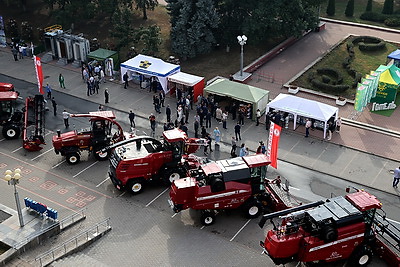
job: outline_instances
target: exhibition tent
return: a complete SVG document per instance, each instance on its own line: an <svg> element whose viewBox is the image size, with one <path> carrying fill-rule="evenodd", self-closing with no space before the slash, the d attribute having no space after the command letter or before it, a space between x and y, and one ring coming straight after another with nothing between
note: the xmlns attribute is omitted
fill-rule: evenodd
<svg viewBox="0 0 400 267"><path fill-rule="evenodd" d="M338 113L339 109L335 107L316 101L308 99L298 97L291 95L281 93L273 100L268 104L266 112L268 112L270 108L280 111L287 112L294 115L294 129L296 128L297 116L300 116L313 119L319 120L324 122L324 139L326 136L327 121L334 116L336 121L338 117Z"/></svg>
<svg viewBox="0 0 400 267"><path fill-rule="evenodd" d="M394 65L397 65L395 66L400 67L400 49L398 49L396 50L387 56L387 57L389 60L393 60Z"/></svg>
<svg viewBox="0 0 400 267"><path fill-rule="evenodd" d="M196 100L198 96L203 94L204 86L205 86L204 81L204 77L201 77L182 72L178 72L168 77L168 81L180 84L182 84L189 87L193 87L193 99Z"/></svg>
<svg viewBox="0 0 400 267"><path fill-rule="evenodd" d="M88 60L90 61L90 59L95 60L96 60L103 63L106 67L107 69L107 59L112 59L112 69L118 68L119 60L118 52L110 50L100 48L96 50L91 52L87 55ZM113 75L108 75L111 76Z"/></svg>
<svg viewBox="0 0 400 267"><path fill-rule="evenodd" d="M378 89L375 97L370 100L371 103L383 104L388 103L394 102L396 98L397 93L400 83L400 68L399 68L392 64L392 65L382 67L381 65L377 70L382 70L379 78Z"/></svg>
<svg viewBox="0 0 400 267"><path fill-rule="evenodd" d="M252 104L253 106L253 118L255 118L257 109L259 109L262 111L266 109L269 99L269 91L263 89L240 83L219 78L213 82L204 89L204 92L208 94L213 94L221 96L224 96L247 103Z"/></svg>
<svg viewBox="0 0 400 267"><path fill-rule="evenodd" d="M181 66L165 62L161 59L139 54L135 57L130 59L122 63L121 64L121 80L123 83L123 75L127 72L130 80L132 80L132 74L138 73L149 77L153 76L157 78L163 88L164 92L168 93L167 82L167 77L175 73L180 72L180 67Z"/></svg>

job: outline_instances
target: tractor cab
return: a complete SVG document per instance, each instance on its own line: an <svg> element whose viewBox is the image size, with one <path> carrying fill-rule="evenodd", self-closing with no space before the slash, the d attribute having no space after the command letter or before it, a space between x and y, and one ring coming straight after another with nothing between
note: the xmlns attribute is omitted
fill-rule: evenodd
<svg viewBox="0 0 400 267"><path fill-rule="evenodd" d="M164 149L167 151L172 151L172 155L173 161L180 161L182 158L182 156L185 152L185 145L186 141L188 138L185 132L176 128L173 128L175 129L164 131L163 133L164 145Z"/></svg>
<svg viewBox="0 0 400 267"><path fill-rule="evenodd" d="M14 115L16 108L16 101L18 97L18 93L11 91L0 91L0 124L2 125L11 119L12 119L12 115ZM20 115L22 116L22 112Z"/></svg>

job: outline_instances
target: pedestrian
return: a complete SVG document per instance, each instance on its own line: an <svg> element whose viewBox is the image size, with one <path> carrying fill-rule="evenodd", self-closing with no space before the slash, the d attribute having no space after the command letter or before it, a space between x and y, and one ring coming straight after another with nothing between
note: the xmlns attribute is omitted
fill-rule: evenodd
<svg viewBox="0 0 400 267"><path fill-rule="evenodd" d="M238 114L238 120L239 124L244 125L244 112L242 108L240 108Z"/></svg>
<svg viewBox="0 0 400 267"><path fill-rule="evenodd" d="M109 103L109 94L108 89L105 89L104 94L105 98L105 102L106 104Z"/></svg>
<svg viewBox="0 0 400 267"><path fill-rule="evenodd" d="M124 89L128 89L126 88L129 87L128 80L129 79L128 74L126 71L125 74L123 76L124 85Z"/></svg>
<svg viewBox="0 0 400 267"><path fill-rule="evenodd" d="M100 73L100 83L105 83L105 75L103 70L101 68Z"/></svg>
<svg viewBox="0 0 400 267"><path fill-rule="evenodd" d="M18 50L19 54L19 59L23 59L24 57L23 56L23 52L24 48L21 46L19 46L19 52Z"/></svg>
<svg viewBox="0 0 400 267"><path fill-rule="evenodd" d="M213 130L215 142L216 144L220 144L219 143L221 140L221 133L219 129L217 128L219 127L215 127L214 132Z"/></svg>
<svg viewBox="0 0 400 267"><path fill-rule="evenodd" d="M86 83L87 83L87 96L90 96L91 95L92 87L91 89L91 84L89 80L89 78Z"/></svg>
<svg viewBox="0 0 400 267"><path fill-rule="evenodd" d="M12 53L15 61L18 61L18 49L17 51L16 47L13 47L12 49Z"/></svg>
<svg viewBox="0 0 400 267"><path fill-rule="evenodd" d="M208 155L208 147L210 148L210 152L213 152L212 147L212 139L210 134L208 133L207 133L205 138L206 140L206 145L204 147L204 154L207 155Z"/></svg>
<svg viewBox="0 0 400 267"><path fill-rule="evenodd" d="M241 157L246 156L246 150L245 143L243 143L242 142L240 151L239 156Z"/></svg>
<svg viewBox="0 0 400 267"><path fill-rule="evenodd" d="M160 90L159 94L160 104L163 108L164 107L165 95L164 91L162 90Z"/></svg>
<svg viewBox="0 0 400 267"><path fill-rule="evenodd" d="M93 76L90 76L89 80L90 86L90 93L91 95L95 93L95 80Z"/></svg>
<svg viewBox="0 0 400 267"><path fill-rule="evenodd" d="M188 135L188 129L185 123L182 123L179 128L181 130L184 132L185 132L186 135Z"/></svg>
<svg viewBox="0 0 400 267"><path fill-rule="evenodd" d="M230 153L232 158L237 157L236 151L237 147L237 142L235 137L233 135L231 138L231 151Z"/></svg>
<svg viewBox="0 0 400 267"><path fill-rule="evenodd" d="M397 188L400 180L400 167L399 167L394 170L393 183L393 187Z"/></svg>
<svg viewBox="0 0 400 267"><path fill-rule="evenodd" d="M311 123L312 124L310 119L307 119L306 122L305 126L306 132L305 137L308 138L309 136L309 131L311 127Z"/></svg>
<svg viewBox="0 0 400 267"><path fill-rule="evenodd" d="M152 112L151 115L149 117L150 125L152 133L153 137L154 136L156 127L156 118L154 114Z"/></svg>
<svg viewBox="0 0 400 267"><path fill-rule="evenodd" d="M104 111L104 107L100 104L98 108L98 111Z"/></svg>
<svg viewBox="0 0 400 267"><path fill-rule="evenodd" d="M338 132L339 134L340 130L342 123L341 117L337 117L339 118L336 120L336 132Z"/></svg>
<svg viewBox="0 0 400 267"><path fill-rule="evenodd" d="M335 131L335 126L333 122L331 121L329 121L328 124L328 136L327 140L331 140L334 129Z"/></svg>
<svg viewBox="0 0 400 267"><path fill-rule="evenodd" d="M183 121L183 115L184 117L183 113L183 109L181 105L179 105L177 109L177 122L180 123Z"/></svg>
<svg viewBox="0 0 400 267"><path fill-rule="evenodd" d="M97 76L95 76L94 81L94 87L96 91L96 94L100 93L99 92L99 77Z"/></svg>
<svg viewBox="0 0 400 267"><path fill-rule="evenodd" d="M66 89L65 88L64 78L62 74L60 72L59 76L59 80L60 88Z"/></svg>
<svg viewBox="0 0 400 267"><path fill-rule="evenodd" d="M237 108L237 106L235 102L234 102L231 107L231 110L230 110L232 114L232 120L236 120Z"/></svg>
<svg viewBox="0 0 400 267"><path fill-rule="evenodd" d="M260 109L257 109L256 114L256 126L258 126L259 125L259 121L261 117L261 113Z"/></svg>
<svg viewBox="0 0 400 267"><path fill-rule="evenodd" d="M195 120L194 122L194 126L195 138L198 138L198 133L200 125L199 121Z"/></svg>
<svg viewBox="0 0 400 267"><path fill-rule="evenodd" d="M166 108L166 112L167 120L168 123L171 122L171 111L169 103Z"/></svg>
<svg viewBox="0 0 400 267"><path fill-rule="evenodd" d="M282 117L280 112L277 112L274 119L275 124L276 124L280 126L281 126L281 119ZM310 127L312 125L311 123Z"/></svg>
<svg viewBox="0 0 400 267"><path fill-rule="evenodd" d="M53 108L54 116L56 116L57 110L57 104L53 96L52 100L52 104Z"/></svg>
<svg viewBox="0 0 400 267"><path fill-rule="evenodd" d="M224 111L222 114L222 119L223 129L227 129L227 123L228 115L227 111Z"/></svg>
<svg viewBox="0 0 400 267"><path fill-rule="evenodd" d="M190 106L186 106L184 109L184 112L185 122L187 125L188 121L190 114Z"/></svg>
<svg viewBox="0 0 400 267"><path fill-rule="evenodd" d="M269 130L270 125L270 121L273 119L271 119L273 115L273 112L269 111L266 115L265 119L266 117L265 125L266 123L266 130Z"/></svg>
<svg viewBox="0 0 400 267"><path fill-rule="evenodd" d="M134 118L135 120L135 115L132 110L130 110L129 115L130 127L131 127L135 128L135 123Z"/></svg>
<svg viewBox="0 0 400 267"><path fill-rule="evenodd" d="M216 112L216 119L218 123L222 123L222 117L223 113L221 108L219 107L217 107Z"/></svg>
<svg viewBox="0 0 400 267"><path fill-rule="evenodd" d="M240 129L241 131L241 126L239 122L238 121L234 128L235 133L236 141L241 140L241 136Z"/></svg>
<svg viewBox="0 0 400 267"><path fill-rule="evenodd" d="M206 119L206 128L211 128L211 123L212 113L208 110L205 117Z"/></svg>
<svg viewBox="0 0 400 267"><path fill-rule="evenodd" d="M65 127L68 128L69 126L69 121L70 113L68 113L64 108L63 114L63 118Z"/></svg>
<svg viewBox="0 0 400 267"><path fill-rule="evenodd" d="M207 133L206 130L205 126L201 126L201 138L206 138Z"/></svg>
<svg viewBox="0 0 400 267"><path fill-rule="evenodd" d="M47 84L45 88L47 93L47 99L51 99L52 97L52 89L48 83Z"/></svg>
<svg viewBox="0 0 400 267"><path fill-rule="evenodd" d="M256 154L265 154L266 150L266 148L262 140L261 142L260 140L259 145L257 149Z"/></svg>
<svg viewBox="0 0 400 267"><path fill-rule="evenodd" d="M87 83L89 79L89 72L87 67L85 67L82 72L82 76L84 81L85 82Z"/></svg>

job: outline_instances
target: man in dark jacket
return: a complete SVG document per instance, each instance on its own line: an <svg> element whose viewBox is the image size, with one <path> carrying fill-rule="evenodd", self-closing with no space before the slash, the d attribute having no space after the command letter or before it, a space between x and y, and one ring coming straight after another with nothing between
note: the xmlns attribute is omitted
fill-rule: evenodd
<svg viewBox="0 0 400 267"><path fill-rule="evenodd" d="M135 120L134 122L135 115L131 109L129 115L130 125L131 127L135 128Z"/></svg>
<svg viewBox="0 0 400 267"><path fill-rule="evenodd" d="M166 108L167 123L168 122L172 121L171 120L171 110L169 104L168 104Z"/></svg>

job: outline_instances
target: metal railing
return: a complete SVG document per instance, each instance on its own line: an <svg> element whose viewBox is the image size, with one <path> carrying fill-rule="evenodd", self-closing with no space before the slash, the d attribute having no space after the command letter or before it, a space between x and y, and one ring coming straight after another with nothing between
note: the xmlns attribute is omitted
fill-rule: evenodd
<svg viewBox="0 0 400 267"><path fill-rule="evenodd" d="M39 262L40 266L46 266L51 263L77 248L82 245L99 235L106 232L111 229L110 218L107 218L84 231L68 240L56 247L47 252L42 254L35 258L35 262Z"/></svg>

